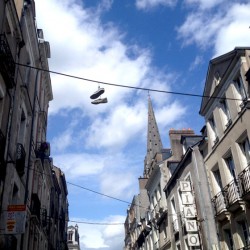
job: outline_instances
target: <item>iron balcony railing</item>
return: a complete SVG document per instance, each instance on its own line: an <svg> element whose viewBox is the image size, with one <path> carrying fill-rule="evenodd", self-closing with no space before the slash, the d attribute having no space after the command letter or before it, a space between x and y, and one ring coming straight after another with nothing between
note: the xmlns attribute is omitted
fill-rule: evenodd
<svg viewBox="0 0 250 250"><path fill-rule="evenodd" d="M240 199L240 195L238 183L239 181L235 179L232 181L224 187L222 191L217 194L213 197L212 202L214 204L214 208L217 216L219 214L222 212L232 205L238 200Z"/></svg>
<svg viewBox="0 0 250 250"><path fill-rule="evenodd" d="M36 149L36 155L37 157L42 159L49 158L50 154L50 143L48 142L37 142Z"/></svg>
<svg viewBox="0 0 250 250"><path fill-rule="evenodd" d="M214 205L214 207L216 214L219 214L226 209L226 201L222 190L221 192L220 192L217 194L216 195L212 200L212 202Z"/></svg>
<svg viewBox="0 0 250 250"><path fill-rule="evenodd" d="M238 185L238 180L235 179L232 181L224 187L223 192L224 190L227 206L228 207L230 206L238 200L240 199L240 195Z"/></svg>
<svg viewBox="0 0 250 250"><path fill-rule="evenodd" d="M0 71L6 84L7 88L13 88L15 84L14 76L15 74L15 64L11 51L9 44L5 35L6 34L0 34Z"/></svg>
<svg viewBox="0 0 250 250"><path fill-rule="evenodd" d="M241 196L243 196L247 194L248 193L250 193L250 166L246 167L239 175L239 186L241 194Z"/></svg>
<svg viewBox="0 0 250 250"><path fill-rule="evenodd" d="M26 155L25 150L22 144L20 143L17 144L16 159L16 169L19 175L22 176L24 174L25 170L25 161Z"/></svg>
<svg viewBox="0 0 250 250"><path fill-rule="evenodd" d="M250 244L247 245L239 249L240 250L250 250Z"/></svg>

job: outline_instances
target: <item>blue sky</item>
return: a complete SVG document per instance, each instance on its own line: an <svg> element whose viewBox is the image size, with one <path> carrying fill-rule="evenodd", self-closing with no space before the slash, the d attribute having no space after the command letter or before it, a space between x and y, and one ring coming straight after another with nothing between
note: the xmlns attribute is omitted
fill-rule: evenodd
<svg viewBox="0 0 250 250"><path fill-rule="evenodd" d="M36 19L38 28L43 28L45 39L50 42L51 50L50 69L56 71L99 81L132 86L187 93L202 94L209 60L217 56L232 50L237 46L248 46L250 42L250 5L247 1L207 0L62 0L36 0ZM105 89L103 96L108 98L108 104L92 105L89 96L98 89L98 84L51 74L54 99L50 104L49 112L48 139L51 143L53 162L65 172L67 181L101 193L131 202L134 194L138 194L138 177L142 175L146 150L147 116L147 101L148 95L146 91L102 85ZM200 98L150 92L151 97L162 140L165 147L169 147L168 136L169 129L193 128L198 134L203 125L203 118L199 116ZM98 223L123 223L126 215L127 204L88 191L68 184L69 196L69 211L71 220ZM122 249L124 237L123 225L108 225L104 226L79 223L82 249L102 249L113 250Z"/></svg>

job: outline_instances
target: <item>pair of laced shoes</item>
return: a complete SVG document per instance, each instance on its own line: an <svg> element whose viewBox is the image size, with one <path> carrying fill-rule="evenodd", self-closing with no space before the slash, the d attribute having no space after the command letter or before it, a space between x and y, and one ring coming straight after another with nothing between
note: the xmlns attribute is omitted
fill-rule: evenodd
<svg viewBox="0 0 250 250"><path fill-rule="evenodd" d="M96 99L90 103L94 104L99 104L106 103L108 102L107 98L98 98L105 92L104 88L102 88L98 87L98 89L95 93L90 96L91 99Z"/></svg>

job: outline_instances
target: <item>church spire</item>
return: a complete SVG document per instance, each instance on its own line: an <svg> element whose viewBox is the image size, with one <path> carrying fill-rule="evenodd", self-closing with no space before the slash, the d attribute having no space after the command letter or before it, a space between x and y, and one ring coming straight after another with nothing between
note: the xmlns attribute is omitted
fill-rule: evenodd
<svg viewBox="0 0 250 250"><path fill-rule="evenodd" d="M151 99L149 94L148 99L148 122L147 141L147 154L145 160L145 164L144 175L147 175L148 170L151 162L156 153L160 153L163 148L162 142L160 136L153 109Z"/></svg>

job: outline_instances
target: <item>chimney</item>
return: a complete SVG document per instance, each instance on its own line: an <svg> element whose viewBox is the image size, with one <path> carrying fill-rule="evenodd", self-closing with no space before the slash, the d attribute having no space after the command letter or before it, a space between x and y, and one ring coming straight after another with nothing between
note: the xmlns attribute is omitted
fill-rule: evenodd
<svg viewBox="0 0 250 250"><path fill-rule="evenodd" d="M145 188L148 178L140 177L139 180L139 188L140 190L145 189Z"/></svg>
<svg viewBox="0 0 250 250"><path fill-rule="evenodd" d="M190 129L184 129L180 130L170 129L169 134L170 141L171 147L172 152L174 160L180 160L183 154L183 150L181 142L181 136L184 135L194 135L194 131Z"/></svg>

